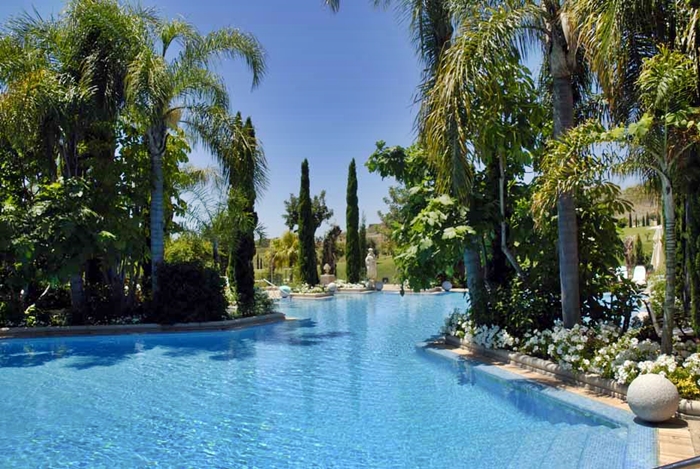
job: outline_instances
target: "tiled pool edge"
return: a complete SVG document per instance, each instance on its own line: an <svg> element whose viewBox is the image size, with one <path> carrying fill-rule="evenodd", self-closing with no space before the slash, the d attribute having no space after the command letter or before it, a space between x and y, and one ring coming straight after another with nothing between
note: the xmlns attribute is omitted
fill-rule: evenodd
<svg viewBox="0 0 700 469"><path fill-rule="evenodd" d="M664 448L659 448L656 428L641 425L635 422L633 414L584 396L580 396L568 391L548 386L537 391L550 398L585 412L589 412L622 426L628 429L627 461L636 463L631 467L647 468L654 467L661 462L660 454ZM523 380L524 377L497 365L480 362L479 369L504 380ZM459 361L469 359L451 350L434 347L431 342L417 343L416 347L450 360ZM649 457L639 458L639 454L650 454ZM651 452L646 451L651 447Z"/></svg>
<svg viewBox="0 0 700 469"><path fill-rule="evenodd" d="M178 332L213 331L246 328L284 321L287 317L282 313L272 313L264 315L240 318L231 320L191 323L179 323L171 325L148 324L81 326L22 328L0 328L0 340L41 338L51 337L113 335Z"/></svg>

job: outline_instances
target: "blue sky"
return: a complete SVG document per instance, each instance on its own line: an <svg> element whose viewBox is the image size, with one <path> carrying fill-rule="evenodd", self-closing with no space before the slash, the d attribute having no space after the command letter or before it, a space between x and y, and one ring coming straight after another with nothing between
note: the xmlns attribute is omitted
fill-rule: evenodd
<svg viewBox="0 0 700 469"><path fill-rule="evenodd" d="M405 24L400 24L393 12L374 9L368 0L345 0L339 13L334 15L318 0L170 0L157 2L143 1L145 5L157 6L165 16L182 16L204 32L229 25L255 34L267 51L268 74L258 88L251 90L251 76L241 63L223 62L219 67L232 95L232 110L251 116L263 145L270 167L270 186L259 202L257 210L271 237L279 235L284 229L282 218L283 202L291 192L298 193L301 161L305 158L309 159L312 195L326 189L328 203L335 212L334 222L344 228L347 168L352 158L357 160L360 209L371 223L379 221L377 211L382 209L389 182L367 172L364 163L374 149L376 140L384 140L391 145L408 145L414 140L413 121L416 109L412 102L420 71ZM0 20L34 8L42 15L57 14L65 3L61 0L4 0L0 5ZM195 148L190 160L198 166L212 165L215 161L205 152ZM317 233L318 237L327 229L325 225Z"/></svg>

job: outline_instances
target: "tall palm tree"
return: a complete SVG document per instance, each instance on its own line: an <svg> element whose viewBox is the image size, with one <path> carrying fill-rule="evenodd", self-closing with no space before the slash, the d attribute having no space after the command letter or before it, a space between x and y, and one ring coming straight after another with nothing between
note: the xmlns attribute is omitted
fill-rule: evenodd
<svg viewBox="0 0 700 469"><path fill-rule="evenodd" d="M662 48L659 54L644 62L638 81L641 108L645 113L637 124L629 127L627 133L630 150L620 167L623 173L635 175L645 183L659 187L663 208L664 232L664 246L666 258L664 309L664 322L662 332L662 349L664 353L671 353L675 313L676 287L676 202L674 191L680 180L680 171L690 154L689 149L700 142L700 132L692 126L687 125L688 120L697 118L697 112L691 106L697 78L694 73L692 60L683 54Z"/></svg>
<svg viewBox="0 0 700 469"><path fill-rule="evenodd" d="M226 116L228 112L229 97L222 78L211 70L212 61L218 57L243 58L253 74L253 87L258 84L265 71L264 54L262 47L253 36L234 29L221 29L202 36L191 24L178 20L154 23L143 33L143 46L130 66L127 81L127 95L131 104L138 113L146 128L144 138L150 155L152 170L151 208L150 213L152 280L153 291L157 294L157 265L163 261L164 243L163 158L166 150L169 129L182 124L192 138L210 148L214 148L219 144L211 139L218 137L203 126L215 116Z"/></svg>
<svg viewBox="0 0 700 469"><path fill-rule="evenodd" d="M544 52L546 76L550 79L553 120L553 138L559 138L574 125L574 109L579 58L577 38L570 14L565 9L565 1L553 0L534 1L530 0L476 1L458 0L453 3L453 13L457 29L452 45L441 59L435 84L429 94L432 112L424 114L423 133L430 149L429 154L439 157L453 151L452 143L455 139L462 144L468 140L463 127L457 125L471 109L473 103L465 98L462 91L488 76L489 67L498 67L503 52L518 48L522 57L531 46L540 45ZM565 325L570 328L581 320L580 309L577 225L574 196L569 192L563 191L558 194L559 269L560 273L562 312Z"/></svg>

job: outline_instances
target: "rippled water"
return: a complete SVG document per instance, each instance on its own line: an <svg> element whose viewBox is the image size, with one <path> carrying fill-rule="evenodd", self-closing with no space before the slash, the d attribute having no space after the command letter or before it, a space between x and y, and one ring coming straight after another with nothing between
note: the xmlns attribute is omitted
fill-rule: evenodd
<svg viewBox="0 0 700 469"><path fill-rule="evenodd" d="M104 468L171 467L219 468L248 467L398 467L631 467L626 428L588 417L518 386L483 373L477 368L434 356L414 346L437 332L449 311L464 304L461 294L398 297L389 293L366 296L340 296L330 301L294 301L281 304L284 312L298 320L241 331L13 341L0 342L0 468Z"/></svg>

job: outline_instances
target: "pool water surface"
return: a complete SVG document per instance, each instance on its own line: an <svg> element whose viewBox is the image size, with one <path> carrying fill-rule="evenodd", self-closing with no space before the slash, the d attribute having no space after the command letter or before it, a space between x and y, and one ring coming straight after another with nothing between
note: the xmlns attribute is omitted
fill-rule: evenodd
<svg viewBox="0 0 700 469"><path fill-rule="evenodd" d="M655 462L653 431L636 428L621 410L606 416L579 410L575 399L567 404L523 381L472 363L448 360L415 346L438 332L446 316L456 307L465 307L462 294L408 295L340 295L329 301L282 301L280 309L295 320L237 331L0 341L0 468L110 468L191 467L196 468L273 467L402 468L425 467L512 468L618 468L649 467Z"/></svg>

